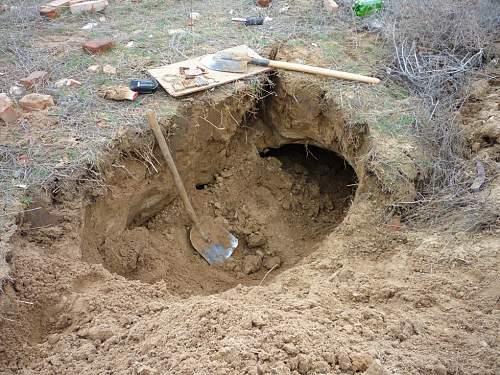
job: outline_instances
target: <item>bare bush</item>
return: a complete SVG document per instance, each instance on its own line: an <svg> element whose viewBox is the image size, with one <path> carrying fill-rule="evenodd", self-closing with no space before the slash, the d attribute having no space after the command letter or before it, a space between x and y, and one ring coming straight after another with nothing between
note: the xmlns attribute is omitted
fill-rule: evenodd
<svg viewBox="0 0 500 375"><path fill-rule="evenodd" d="M475 163L472 159L467 139L467 130L457 121L456 114L467 99L464 88L495 54L494 43L500 35L500 2L493 0L478 0L472 1L458 0L387 0L383 20L385 37L392 50L394 59L390 68L391 76L409 89L422 103L416 117L416 122L412 130L429 157L427 163L422 166L423 176L419 188L419 194L414 203L395 206L410 208L405 214L415 222L421 220L427 222L447 217L453 208L461 208L477 220L482 217L475 211L484 209L484 205L479 204L470 193L470 186L475 177ZM497 168L488 168L491 180L497 172ZM485 226L466 224L467 228L477 229Z"/></svg>

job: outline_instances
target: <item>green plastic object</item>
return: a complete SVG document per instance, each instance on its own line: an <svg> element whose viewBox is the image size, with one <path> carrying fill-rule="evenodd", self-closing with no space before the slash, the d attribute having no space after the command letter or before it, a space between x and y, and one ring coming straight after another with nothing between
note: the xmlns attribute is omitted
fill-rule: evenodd
<svg viewBox="0 0 500 375"><path fill-rule="evenodd" d="M354 4L353 5L353 9L356 15L360 17L363 17L368 15L376 11L380 11L382 8L382 0L355 0Z"/></svg>

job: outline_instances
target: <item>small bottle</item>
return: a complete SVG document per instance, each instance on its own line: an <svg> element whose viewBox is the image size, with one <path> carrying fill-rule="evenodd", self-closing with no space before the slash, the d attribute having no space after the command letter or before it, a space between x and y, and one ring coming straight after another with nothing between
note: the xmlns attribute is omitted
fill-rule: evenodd
<svg viewBox="0 0 500 375"><path fill-rule="evenodd" d="M144 94L153 93L158 87L158 82L155 80L132 80L130 83L130 89L138 93Z"/></svg>
<svg viewBox="0 0 500 375"><path fill-rule="evenodd" d="M353 6L353 10L356 15L360 17L363 17L368 15L374 12L375 11L380 11L382 8L382 0L355 0Z"/></svg>

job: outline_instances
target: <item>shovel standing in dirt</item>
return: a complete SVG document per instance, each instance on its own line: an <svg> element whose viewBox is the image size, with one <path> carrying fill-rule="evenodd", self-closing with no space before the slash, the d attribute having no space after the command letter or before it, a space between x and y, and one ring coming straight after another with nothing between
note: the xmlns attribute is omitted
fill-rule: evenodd
<svg viewBox="0 0 500 375"><path fill-rule="evenodd" d="M351 73L313 66L274 60L267 59L262 57L252 50L245 46L246 48L235 49L230 52L221 52L206 56L201 59L200 63L209 69L219 71L237 73L243 73L247 71L249 64L286 70L308 73L325 76L346 80L362 82L365 83L376 84L381 81L377 78Z"/></svg>
<svg viewBox="0 0 500 375"><path fill-rule="evenodd" d="M217 223L213 219L207 218L200 219L194 211L168 146L158 123L156 115L153 111L148 111L147 116L149 125L155 136L172 175L177 189L193 225L190 231L190 240L193 246L203 257L210 265L221 263L231 256L238 243L238 239Z"/></svg>

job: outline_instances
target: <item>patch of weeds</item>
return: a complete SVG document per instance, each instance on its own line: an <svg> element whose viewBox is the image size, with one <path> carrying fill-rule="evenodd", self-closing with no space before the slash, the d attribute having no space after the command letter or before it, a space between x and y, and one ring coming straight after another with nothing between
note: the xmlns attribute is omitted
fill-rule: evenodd
<svg viewBox="0 0 500 375"><path fill-rule="evenodd" d="M32 204L33 202L33 197L29 195L23 195L20 199L20 201L23 205L28 206Z"/></svg>

